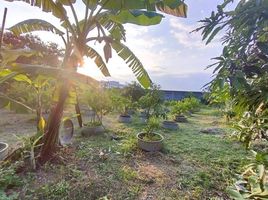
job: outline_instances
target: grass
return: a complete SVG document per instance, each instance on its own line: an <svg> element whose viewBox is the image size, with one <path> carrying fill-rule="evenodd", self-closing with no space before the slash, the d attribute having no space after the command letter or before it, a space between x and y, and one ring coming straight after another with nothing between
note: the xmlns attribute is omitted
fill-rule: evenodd
<svg viewBox="0 0 268 200"><path fill-rule="evenodd" d="M231 183L234 176L246 162L247 151L238 143L229 139L226 134L219 134L217 135L200 133L200 129L211 127L221 128L224 133L230 132L230 128L225 124L223 119L215 109L206 108L188 118L190 123L180 124L179 130L175 131L169 131L162 129L158 130L165 138L165 142L163 151L158 153L150 153L141 151L137 147L137 143L136 134L141 131L146 126L139 122L138 118L134 118L133 123L127 125L123 124L117 123L115 115L111 115L105 118L104 123L109 130L106 136L87 138L76 137L74 144L69 147L63 148L59 154L60 161L56 164L49 164L41 168L36 173L19 173L19 175L27 187L17 186L5 188L5 191L16 191L21 199L115 199L119 200L134 199L228 199L225 189ZM110 139L109 134L118 135L124 139L117 141Z"/></svg>

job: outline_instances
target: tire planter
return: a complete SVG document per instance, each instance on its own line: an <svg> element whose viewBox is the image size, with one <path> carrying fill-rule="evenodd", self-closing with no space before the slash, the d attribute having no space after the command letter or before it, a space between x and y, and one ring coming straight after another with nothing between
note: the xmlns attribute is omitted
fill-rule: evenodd
<svg viewBox="0 0 268 200"><path fill-rule="evenodd" d="M101 124L100 126L90 127L87 126L83 127L82 127L81 131L81 135L85 137L96 136L102 135L105 131L104 127Z"/></svg>
<svg viewBox="0 0 268 200"><path fill-rule="evenodd" d="M123 123L131 123L132 119L130 115L120 115L118 119L118 122Z"/></svg>
<svg viewBox="0 0 268 200"><path fill-rule="evenodd" d="M145 133L138 133L137 135L138 143L138 147L143 150L145 151L152 152L160 151L161 150L163 146L163 142L164 138L162 135L155 133L154 134L158 135L162 138L160 140L156 141L145 141L142 139L142 135Z"/></svg>
<svg viewBox="0 0 268 200"><path fill-rule="evenodd" d="M9 145L7 143L1 142L0 143L0 161L5 159L7 157L8 153L8 149Z"/></svg>
<svg viewBox="0 0 268 200"><path fill-rule="evenodd" d="M162 123L162 127L166 129L173 130L177 130L179 128L178 124L174 121L163 121Z"/></svg>
<svg viewBox="0 0 268 200"><path fill-rule="evenodd" d="M173 119L177 122L186 123L188 122L187 118L183 115L179 115L175 116L175 119Z"/></svg>
<svg viewBox="0 0 268 200"><path fill-rule="evenodd" d="M74 126L71 120L70 119L66 119L68 120L65 120L60 128L59 140L61 145L66 145L71 143L73 136L74 130Z"/></svg>

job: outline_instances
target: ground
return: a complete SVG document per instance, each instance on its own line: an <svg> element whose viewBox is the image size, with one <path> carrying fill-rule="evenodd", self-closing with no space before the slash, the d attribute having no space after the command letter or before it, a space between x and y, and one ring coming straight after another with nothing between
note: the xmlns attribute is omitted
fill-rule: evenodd
<svg viewBox="0 0 268 200"><path fill-rule="evenodd" d="M204 199L229 199L226 193L226 187L231 183L234 176L246 162L247 153L243 146L227 137L231 130L225 124L223 119L215 109L205 108L189 117L189 123L180 124L179 131L169 131L162 129L158 130L165 138L165 145L163 151L156 153L150 153L139 150L136 145L136 134L144 128L137 117L133 123L126 125L118 123L115 114L107 116L104 123L109 132L104 136L83 138L77 134L72 145L62 148L59 154L60 161L42 167L35 172L19 173L20 183L14 184L18 186L8 189L7 193L16 192L20 199L82 199L108 199L121 200L130 199L151 200ZM206 134L199 131L204 128L218 128L223 132L215 134ZM110 134L118 135L124 138L119 141L111 140Z"/></svg>

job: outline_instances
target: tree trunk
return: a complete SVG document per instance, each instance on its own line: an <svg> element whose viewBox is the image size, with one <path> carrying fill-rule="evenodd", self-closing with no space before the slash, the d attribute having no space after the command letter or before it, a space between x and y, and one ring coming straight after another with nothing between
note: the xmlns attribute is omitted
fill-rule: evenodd
<svg viewBox="0 0 268 200"><path fill-rule="evenodd" d="M52 111L49 118L49 125L47 130L43 139L44 143L42 147L40 156L39 161L41 165L45 163L53 157L55 153L56 149L58 145L59 128L60 126L61 120L63 113L64 105L69 93L70 88L70 84L66 79L60 88L60 92L58 101L54 107L53 106Z"/></svg>

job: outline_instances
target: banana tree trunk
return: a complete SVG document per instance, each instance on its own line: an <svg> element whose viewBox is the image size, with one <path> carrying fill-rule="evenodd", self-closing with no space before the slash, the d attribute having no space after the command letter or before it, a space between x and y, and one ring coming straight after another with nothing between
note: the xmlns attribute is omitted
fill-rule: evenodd
<svg viewBox="0 0 268 200"><path fill-rule="evenodd" d="M68 80L65 80L60 89L60 92L58 101L52 110L50 117L48 128L44 136L43 141L44 142L41 151L39 159L39 161L41 165L52 159L55 153L58 146L59 129L63 113L64 105L68 96L70 88L70 84Z"/></svg>

